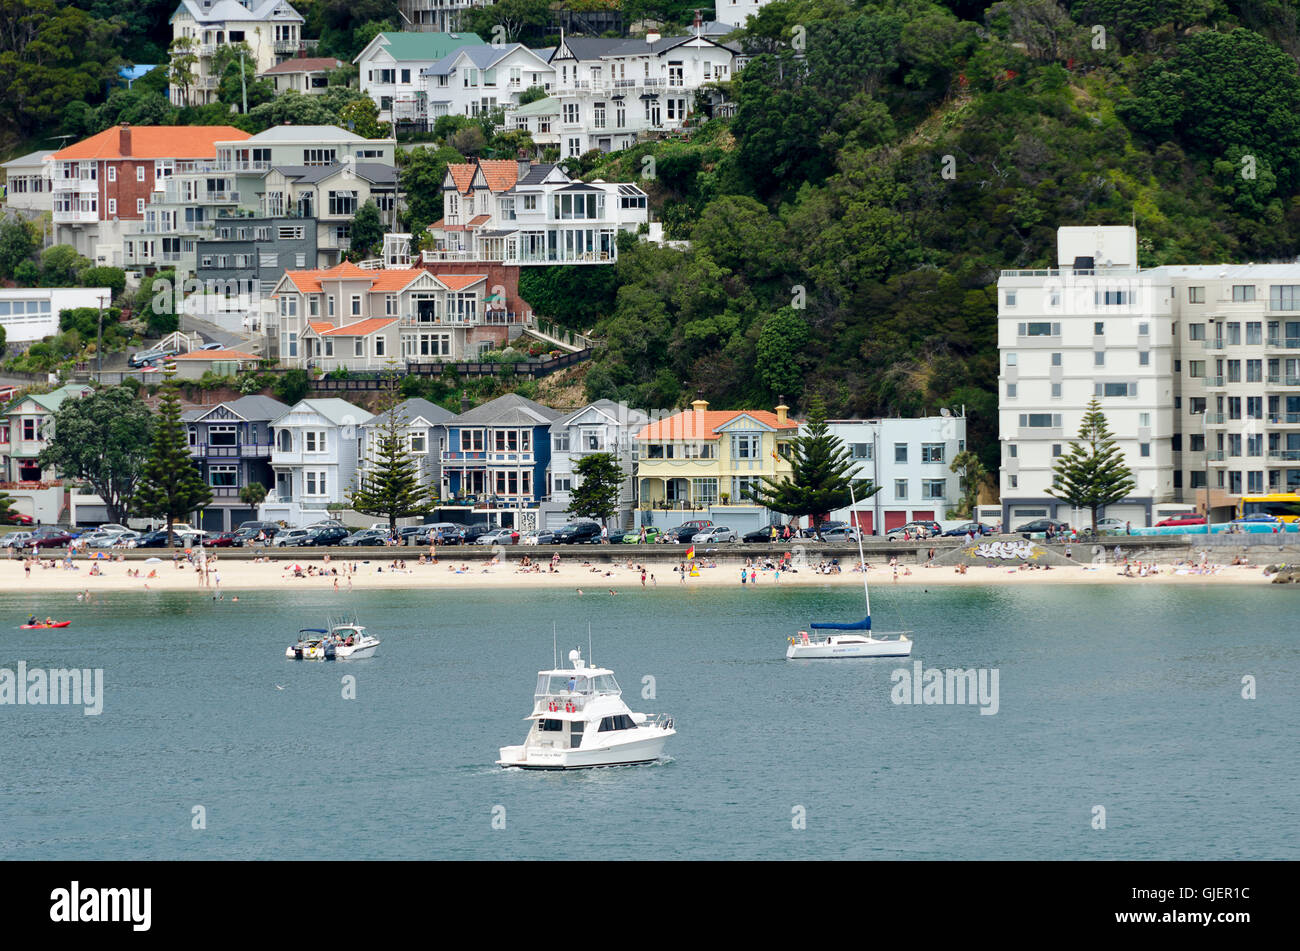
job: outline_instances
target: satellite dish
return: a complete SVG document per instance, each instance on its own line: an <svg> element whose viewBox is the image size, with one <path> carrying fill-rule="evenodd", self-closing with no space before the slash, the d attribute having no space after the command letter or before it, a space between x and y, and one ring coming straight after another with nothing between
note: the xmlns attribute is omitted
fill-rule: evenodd
<svg viewBox="0 0 1300 951"><path fill-rule="evenodd" d="M946 407L940 409L940 415L945 418L951 417L951 411Z"/></svg>

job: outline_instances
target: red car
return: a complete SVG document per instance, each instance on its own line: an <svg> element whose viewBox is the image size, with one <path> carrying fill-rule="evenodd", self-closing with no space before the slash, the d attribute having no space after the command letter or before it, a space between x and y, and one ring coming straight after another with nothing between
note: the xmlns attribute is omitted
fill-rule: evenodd
<svg viewBox="0 0 1300 951"><path fill-rule="evenodd" d="M213 536L205 536L202 541L204 547L234 547L234 532L224 532Z"/></svg>
<svg viewBox="0 0 1300 951"><path fill-rule="evenodd" d="M1205 516L1192 512L1171 515L1155 523L1155 527L1168 527L1190 525L1204 525L1206 522Z"/></svg>
<svg viewBox="0 0 1300 951"><path fill-rule="evenodd" d="M6 524L29 526L34 523L33 517L29 515L18 513L14 513L10 518L6 520Z"/></svg>
<svg viewBox="0 0 1300 951"><path fill-rule="evenodd" d="M35 549L50 547L67 547L69 543L73 541L73 536L65 532L54 532L39 536L35 536L24 543L24 547L29 547Z"/></svg>

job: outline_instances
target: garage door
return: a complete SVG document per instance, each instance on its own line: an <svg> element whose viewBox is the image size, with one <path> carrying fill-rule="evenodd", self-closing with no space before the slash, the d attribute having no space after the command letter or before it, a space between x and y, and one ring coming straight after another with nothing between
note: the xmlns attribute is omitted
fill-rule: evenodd
<svg viewBox="0 0 1300 951"><path fill-rule="evenodd" d="M907 511L885 511L885 532L891 531L896 528L900 528L907 523L908 519Z"/></svg>
<svg viewBox="0 0 1300 951"><path fill-rule="evenodd" d="M933 510L913 510L912 517L913 521L935 521L935 514Z"/></svg>
<svg viewBox="0 0 1300 951"><path fill-rule="evenodd" d="M852 513L853 519L853 523L861 530L864 535L868 535L873 534L873 530L874 512L867 512L858 511Z"/></svg>
<svg viewBox="0 0 1300 951"><path fill-rule="evenodd" d="M568 523L569 519L565 512L547 512L545 519L545 528L551 530L557 529Z"/></svg>

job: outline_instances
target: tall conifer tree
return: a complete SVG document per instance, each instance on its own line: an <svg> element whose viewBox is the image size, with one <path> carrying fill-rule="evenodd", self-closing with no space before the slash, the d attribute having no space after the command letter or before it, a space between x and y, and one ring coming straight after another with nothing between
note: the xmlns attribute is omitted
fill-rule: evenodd
<svg viewBox="0 0 1300 951"><path fill-rule="evenodd" d="M358 487L350 494L350 503L354 511L388 519L390 535L396 535L398 519L425 514L433 504L428 487L421 482L418 466L408 447L406 421L401 417L394 393L390 388L389 406L374 436L373 451L369 447L358 477Z"/></svg>
<svg viewBox="0 0 1300 951"><path fill-rule="evenodd" d="M213 495L192 461L186 427L181 418L181 406L174 381L170 380L163 387L150 451L136 495L136 505L141 514L166 518L169 547L173 544L173 525L177 519L184 517L210 503Z"/></svg>
<svg viewBox="0 0 1300 951"><path fill-rule="evenodd" d="M1068 452L1061 456L1053 468L1053 485L1046 490L1048 494L1068 502L1076 508L1085 508L1091 510L1092 526L1095 533L1100 508L1124 499L1136 486L1131 470L1125 465L1123 453L1113 438L1098 400L1093 398L1081 422L1077 440L1072 441Z"/></svg>

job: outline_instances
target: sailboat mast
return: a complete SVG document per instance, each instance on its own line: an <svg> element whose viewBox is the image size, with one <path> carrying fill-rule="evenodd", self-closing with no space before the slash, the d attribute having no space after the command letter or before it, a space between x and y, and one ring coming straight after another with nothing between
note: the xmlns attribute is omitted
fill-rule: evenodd
<svg viewBox="0 0 1300 951"><path fill-rule="evenodd" d="M866 612L868 619L870 616L870 607L867 571L862 543L862 533L861 524L855 526L857 530L857 540L864 581L864 593L866 604ZM851 518L856 523L856 500L851 481L850 483L851 507Z"/></svg>

